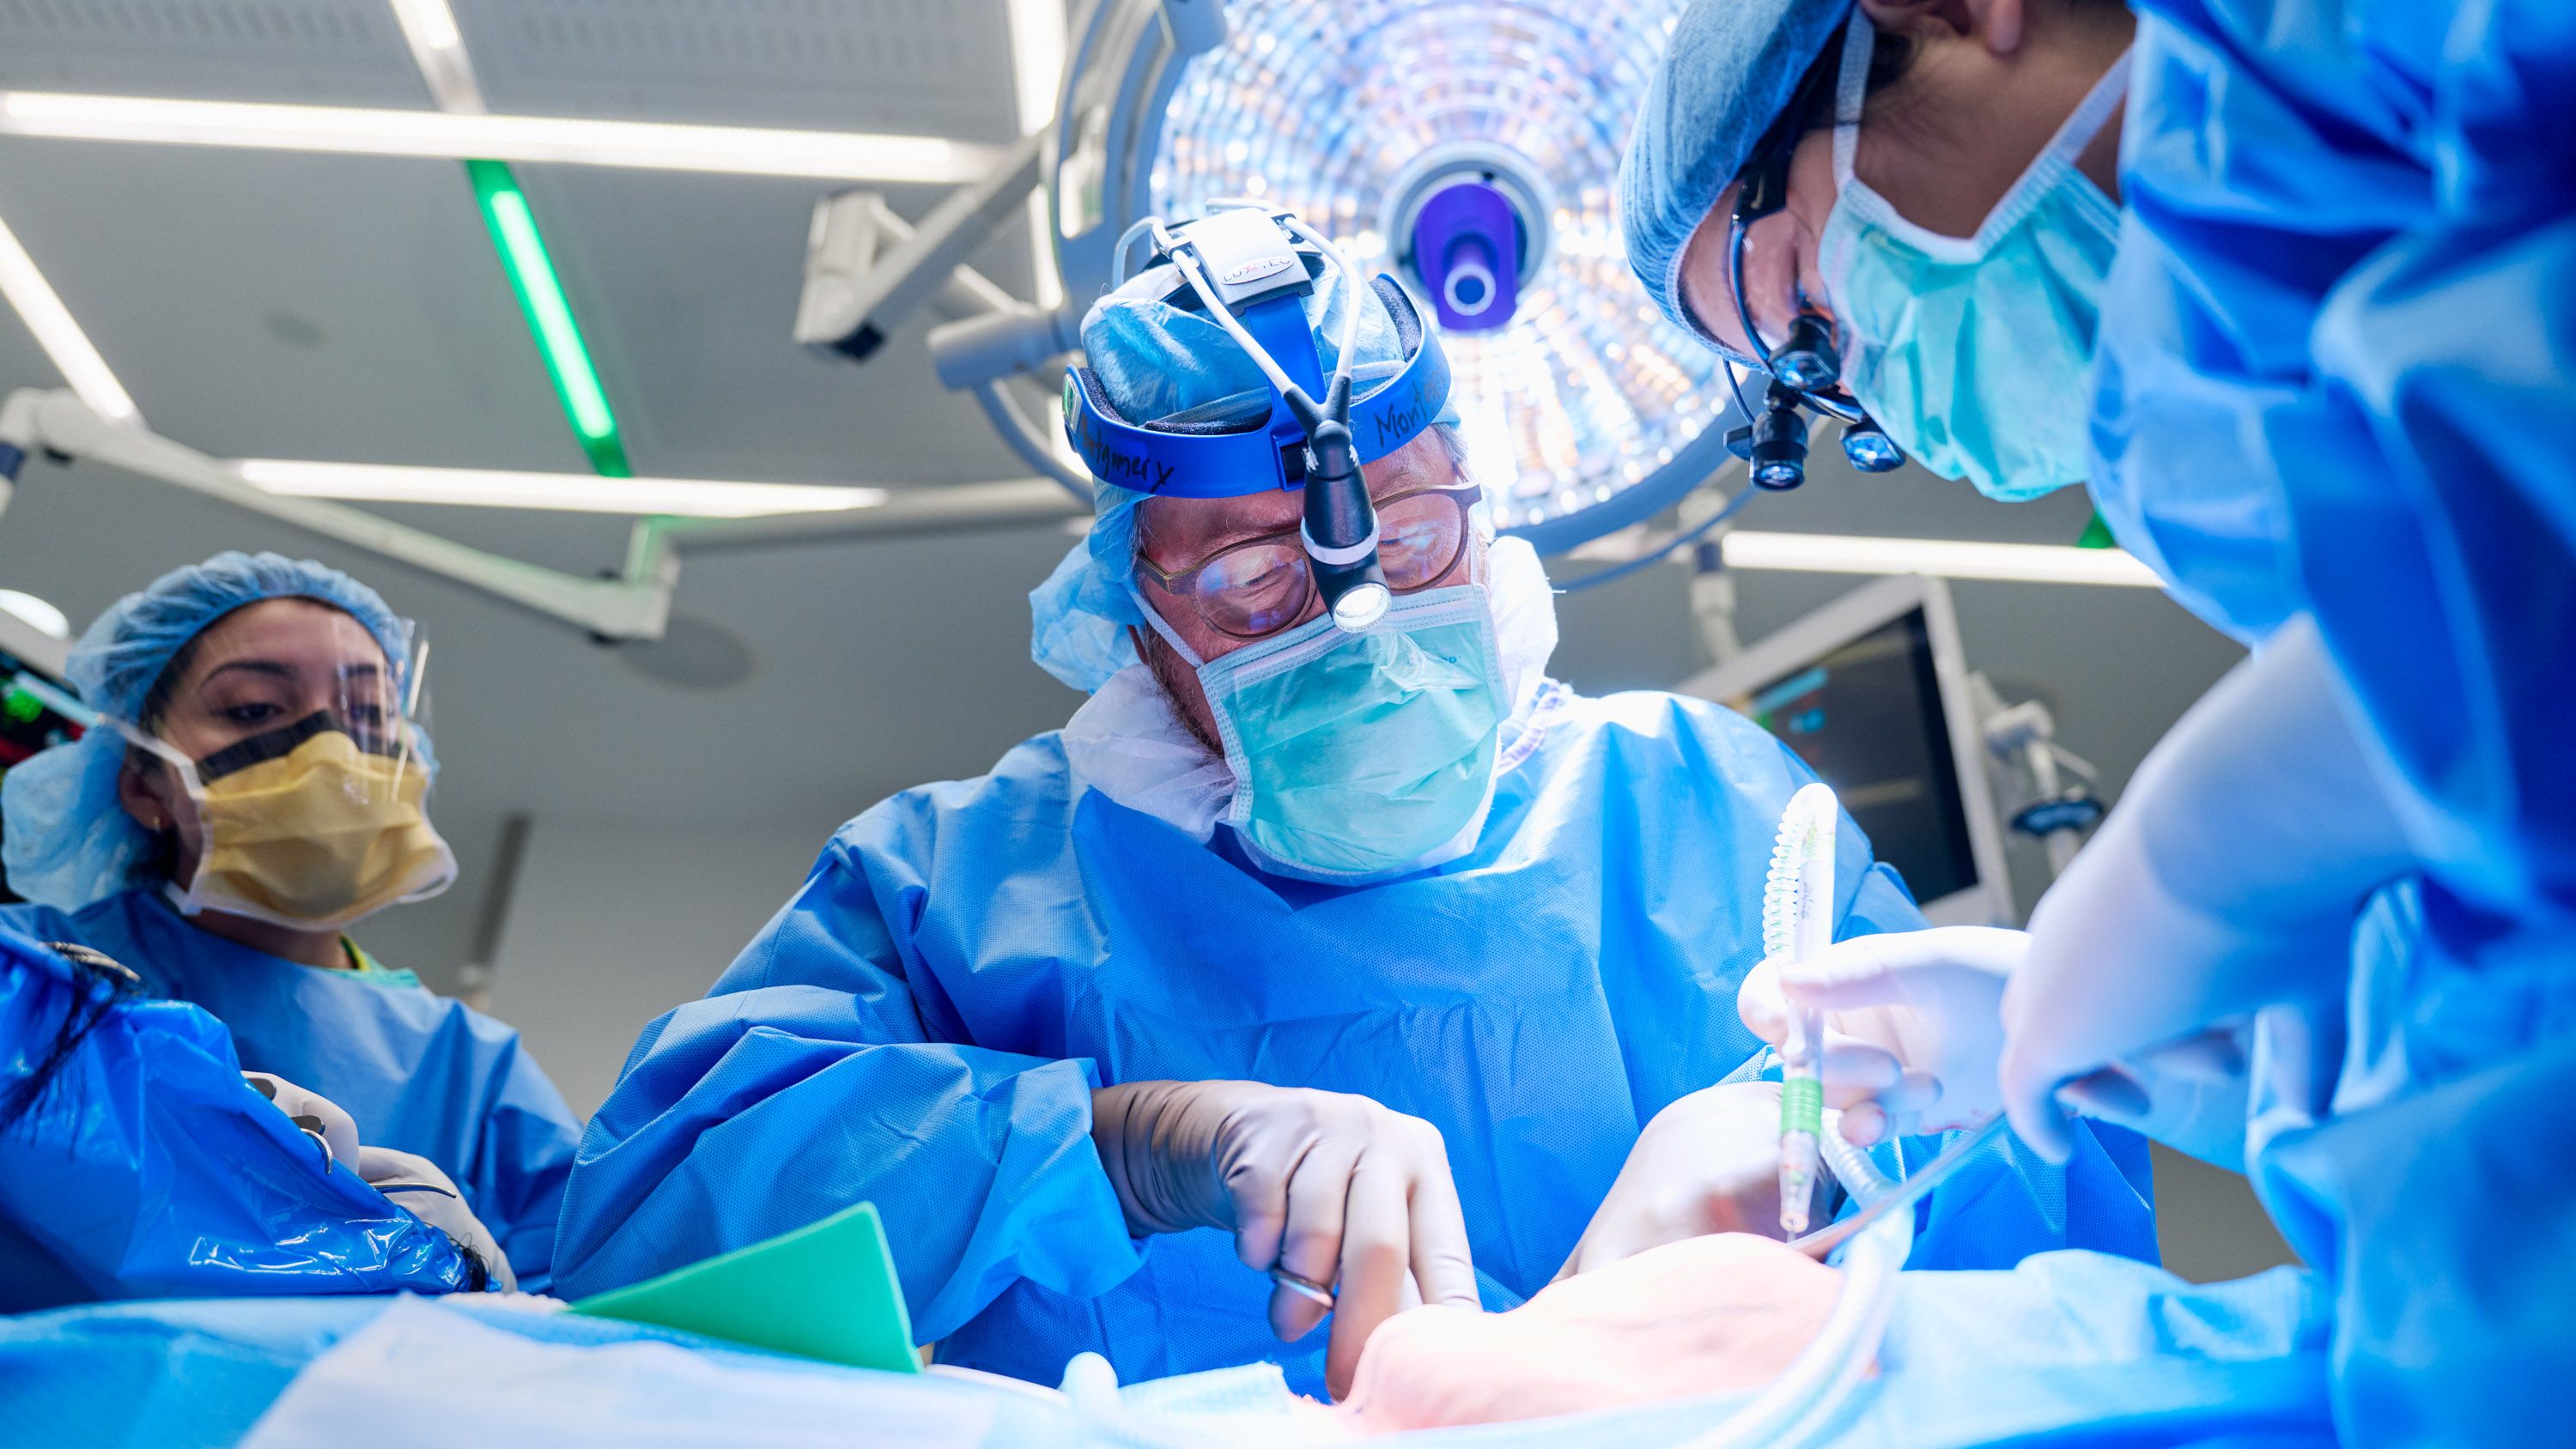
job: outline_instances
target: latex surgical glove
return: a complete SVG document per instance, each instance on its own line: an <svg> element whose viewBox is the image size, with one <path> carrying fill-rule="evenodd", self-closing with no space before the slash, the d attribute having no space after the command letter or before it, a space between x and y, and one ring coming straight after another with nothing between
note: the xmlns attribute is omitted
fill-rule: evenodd
<svg viewBox="0 0 2576 1449"><path fill-rule="evenodd" d="M2329 1008L2349 978L2349 941L2357 910L2372 890L2415 864L2310 622L2290 623L2204 697L2150 754L2101 829L2039 903L2031 919L2029 948L2000 1001L2006 1039L1997 1078L2018 1135L2051 1161L2064 1161L2070 1147L2056 1093L2062 1084L2169 1043L2187 1043L2274 1004Z"/></svg>
<svg viewBox="0 0 2576 1449"><path fill-rule="evenodd" d="M329 1099L270 1073L243 1071L244 1081L275 1105L321 1146L328 1161L356 1171L361 1153L361 1142L353 1117Z"/></svg>
<svg viewBox="0 0 2576 1449"><path fill-rule="evenodd" d="M361 1148L356 1165L359 1176L394 1203L445 1234L464 1252L481 1261L493 1286L507 1293L516 1291L515 1276L494 1235L479 1221L453 1182L438 1166L421 1156L373 1146Z"/></svg>
<svg viewBox="0 0 2576 1449"><path fill-rule="evenodd" d="M1713 1233L1751 1233L1779 1240L1778 1170L1780 1131L1780 1089L1776 1082L1744 1082L1716 1086L1686 1095L1662 1109L1646 1127L1555 1280L1595 1270L1655 1247Z"/></svg>
<svg viewBox="0 0 2576 1449"><path fill-rule="evenodd" d="M1338 1289L1327 1356L1326 1385L1337 1398L1346 1393L1367 1338L1381 1322L1406 1306L1408 1269L1423 1302L1479 1307L1470 1248L1441 1133L1428 1122L1392 1111L1365 1097L1243 1081L1146 1081L1093 1092L1093 1139L1135 1236L1210 1227L1233 1232L1240 1261L1258 1271L1281 1270ZM1284 1342L1303 1338L1328 1310L1286 1286L1274 1286L1269 1307L1271 1327Z"/></svg>
<svg viewBox="0 0 2576 1449"><path fill-rule="evenodd" d="M1874 1146L1890 1137L1975 1127L2004 1108L1997 1074L2003 1037L1999 1005L2008 980L2028 948L2026 933L1998 928L1948 927L1854 938L1785 971L1768 962L1749 974L1739 994L1739 1012L1748 1026L1776 1047L1785 1035L1788 1004L1793 999L1825 1010L1828 1031L1823 1073L1827 1104L1841 1109L1841 1133L1858 1146ZM2146 1049L2063 1084L2063 1105L2084 1115L2117 1123L2210 1162L2241 1171L2248 1083L2245 1028L2234 1023Z"/></svg>
<svg viewBox="0 0 2576 1449"><path fill-rule="evenodd" d="M1827 1035L1821 1070L1827 1105L1841 1109L1841 1133L1857 1146L1873 1146L1889 1137L1976 1126L2003 1108L1995 1071L2004 1040L1999 1006L2005 985L2028 946L2023 932L1989 927L1945 927L1870 935L1835 943L1812 959L1786 967L1767 960L1748 974L1738 993L1739 1017L1775 1049L1784 1041L1792 1003L1824 1010Z"/></svg>

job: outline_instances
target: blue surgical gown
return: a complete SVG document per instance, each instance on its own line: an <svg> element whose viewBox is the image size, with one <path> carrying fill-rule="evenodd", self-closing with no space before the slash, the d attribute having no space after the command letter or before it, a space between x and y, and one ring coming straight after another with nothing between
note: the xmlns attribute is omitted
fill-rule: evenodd
<svg viewBox="0 0 2576 1449"><path fill-rule="evenodd" d="M2337 1013L2268 1013L2259 1036L2249 1169L2285 1233L2336 1284L2336 1418L2347 1443L2540 1442L2564 1433L2562 1408L2541 1398L2576 1355L2576 1162L2563 1108L2576 1084L2576 603L2576 133L2576 7L2559 0L2142 0L2122 158L2126 227L2103 307L2093 428L2095 497L2115 533L2205 619L2254 641L2298 611L2313 613L2425 869L2377 894L2356 929L2349 999Z"/></svg>
<svg viewBox="0 0 2576 1449"><path fill-rule="evenodd" d="M2576 667L2576 199L2576 131L2564 117L2576 80L2576 9L2556 0L2357 5L2345 0L2150 0L2143 4L2121 168L2128 218L2103 309L2094 428L2096 496L2115 533L2209 620L2251 639L2307 609L2350 686L2428 867L2454 892L2505 914L2576 914Z"/></svg>
<svg viewBox="0 0 2576 1449"><path fill-rule="evenodd" d="M424 1156L448 1175L505 1251L522 1291L549 1292L555 1224L580 1130L569 1108L511 1028L417 986L364 980L358 972L316 969L268 955L195 928L155 890L135 890L110 897L70 915L36 904L0 907L0 925L44 941L71 941L88 946L137 971L151 996L194 1003L229 1029L242 1067L279 1076L329 1099L350 1113L364 1142Z"/></svg>
<svg viewBox="0 0 2576 1449"><path fill-rule="evenodd" d="M1773 737L1726 709L1659 693L1580 699L1556 687L1536 749L1504 774L1477 846L1462 860L1384 884L1334 888L1270 877L1249 866L1222 826L1211 845L1076 784L1052 732L1012 750L988 776L905 791L837 833L804 886L702 999L651 1024L587 1133L566 1201L557 1275L567 1292L595 1293L777 1234L864 1199L884 1214L919 1339L939 1342L942 1360L1054 1383L1072 1353L1101 1351L1127 1381L1274 1358L1303 1392L1320 1393L1324 1331L1283 1347L1265 1324L1269 1282L1237 1261L1229 1235L1206 1229L1133 1241L1089 1137L1091 1089L1123 1081L1241 1079L1367 1095L1443 1132L1489 1306L1509 1306L1556 1273L1648 1121L1674 1099L1725 1078L1759 1051L1733 1008L1740 977L1761 958L1759 903L1780 810L1810 775ZM2063 1170L2004 1152L1933 1197L1916 1267L2003 1267L2041 1248L2085 1246L2154 1259L2152 1211L2142 1141L2106 1128ZM1922 926L1906 890L1846 819L1839 838L1837 929L1846 936Z"/></svg>

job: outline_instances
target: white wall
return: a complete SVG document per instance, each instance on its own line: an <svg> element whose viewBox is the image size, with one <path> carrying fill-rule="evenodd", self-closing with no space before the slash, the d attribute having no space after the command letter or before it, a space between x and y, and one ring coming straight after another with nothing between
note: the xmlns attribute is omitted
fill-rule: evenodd
<svg viewBox="0 0 2576 1449"><path fill-rule="evenodd" d="M797 889L837 821L699 826L684 822L534 822L495 964L492 1013L520 1028L527 1046L585 1121L608 1094L638 1034L651 1020L680 1003L701 997L752 936Z"/></svg>

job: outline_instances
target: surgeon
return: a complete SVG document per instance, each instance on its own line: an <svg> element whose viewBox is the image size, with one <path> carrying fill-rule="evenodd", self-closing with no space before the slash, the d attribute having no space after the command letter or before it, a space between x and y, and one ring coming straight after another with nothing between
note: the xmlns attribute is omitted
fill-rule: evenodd
<svg viewBox="0 0 2576 1449"><path fill-rule="evenodd" d="M1621 181L1630 259L1664 310L1718 347L1874 422L1928 466L2007 499L2086 482L2115 535L2201 616L2257 646L2255 658L2185 719L2021 936L1948 936L1841 951L1786 987L1844 1009L1909 1069L1889 1114L1927 1122L2005 1105L2034 1146L2056 1150L2060 1086L2251 1172L2285 1232L2338 1291L2336 1415L2351 1443L2534 1438L2540 1365L2574 1354L2560 1250L2511 1255L2534 1271L2499 1275L2491 1228L2509 1219L2523 1244L2576 1236L2564 1135L2521 1114L2576 1087L2576 769L2563 745L2576 691L2576 611L2564 606L2576 528L2564 461L2575 444L2571 142L2559 99L2576 75L2576 21L2564 5L2145 2L2137 10L2062 0L1704 0L1685 16L1639 121ZM1747 1017L1771 1020L1779 995L1756 982ZM2231 1145L2223 1097L2246 1100Z"/></svg>
<svg viewBox="0 0 2576 1449"><path fill-rule="evenodd" d="M1090 535L1032 596L1036 661L1091 697L1063 728L1017 746L987 776L903 792L844 826L798 893L701 1000L653 1023L587 1134L566 1202L559 1281L578 1294L624 1284L872 1200L886 1219L918 1336L949 1362L1055 1383L1072 1353L1099 1351L1129 1380L1275 1358L1301 1392L1342 1391L1375 1324L1411 1301L1509 1307L1554 1278L1679 1238L1726 1229L1776 1233L1776 1091L1733 1007L1736 983L1761 955L1759 901L1780 810L1809 774L1767 734L1726 710L1660 693L1585 699L1545 675L1556 632L1548 584L1526 543L1495 538L1454 426L1440 345L1391 281L1354 287L1313 234L1246 210L1170 246L1210 264L1190 279L1168 251L1090 310L1068 396L1069 431L1102 481ZM1934 1197L1918 1265L2006 1266L2032 1250L2075 1243L2151 1258L2152 1214L2135 1137L2086 1128L2064 1168L2001 1155ZM1361 570L1367 551L1311 538L1313 467L1272 367L1314 401L1349 357L1360 479L1374 508L1381 615L1353 630L1325 597L1318 548ZM1836 929L1853 936L1922 925L1903 886L1843 824Z"/></svg>
<svg viewBox="0 0 2576 1449"><path fill-rule="evenodd" d="M498 1243L492 1280L537 1293L549 1288L555 1220L578 1134L569 1109L510 1028L426 990L410 972L380 965L345 932L378 911L444 890L457 868L422 803L437 763L414 716L424 658L412 627L366 585L314 562L232 552L169 573L108 609L70 650L67 675L101 719L80 738L12 767L5 779L5 860L10 886L33 903L0 908L0 925L36 940L84 945L134 973L142 996L192 1002L228 1029L241 1067L325 1106L305 1114L346 1119L352 1132L340 1155L394 1197L419 1187L418 1205L452 1187L474 1224L450 1236Z"/></svg>

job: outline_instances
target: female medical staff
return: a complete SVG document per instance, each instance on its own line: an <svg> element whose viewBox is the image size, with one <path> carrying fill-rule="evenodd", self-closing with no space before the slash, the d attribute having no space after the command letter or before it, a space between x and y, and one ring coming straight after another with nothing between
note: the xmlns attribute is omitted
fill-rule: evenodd
<svg viewBox="0 0 2576 1449"><path fill-rule="evenodd" d="M69 654L68 676L102 719L81 738L11 768L5 780L5 863L12 888L36 904L0 908L0 923L36 940L84 944L135 972L146 995L195 1003L228 1028L242 1068L274 1075L343 1109L364 1146L423 1157L455 1184L527 1292L548 1287L555 1219L579 1131L568 1108L508 1027L426 991L409 972L381 967L342 931L383 907L437 893L455 876L455 861L421 806L436 761L410 713L421 663L410 628L367 586L313 562L228 553L166 575L101 615Z"/></svg>
<svg viewBox="0 0 2576 1449"><path fill-rule="evenodd" d="M2339 1290L2337 1416L2354 1441L2528 1436L2543 1364L2570 1355L2565 1251L2576 1217L2552 1102L2576 1085L2576 765L2563 745L2576 698L2575 493L2567 484L2576 252L2562 96L2576 73L2576 20L2563 5L2144 2L2134 34L2117 6L2033 0L1702 3L1682 22L1624 172L1631 260L1665 309L1723 347L1763 358L1804 314L1831 328L1850 395L1927 463L2007 498L2085 480L2117 536L2202 616L2264 647L2159 750L2097 841L2035 915L2028 945L1966 940L1939 960L1843 961L1844 1004L1901 1002L1896 1056L1974 1101L1976 974L2011 966L1998 1092L2040 1146L2054 1138L2050 1090L2097 1065L2260 1010L2248 1161L2278 1219Z"/></svg>

